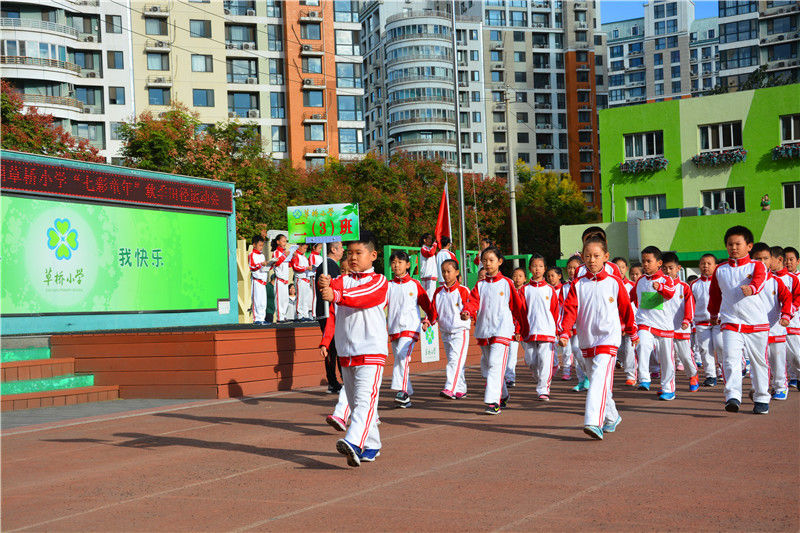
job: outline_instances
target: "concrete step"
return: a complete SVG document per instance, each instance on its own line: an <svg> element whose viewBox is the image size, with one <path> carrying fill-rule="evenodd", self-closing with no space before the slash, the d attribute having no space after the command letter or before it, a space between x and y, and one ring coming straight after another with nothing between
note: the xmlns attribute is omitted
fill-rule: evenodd
<svg viewBox="0 0 800 533"><path fill-rule="evenodd" d="M86 375L67 374L59 376L44 378L13 381L0 382L0 396L40 392L65 389L70 389L84 387L89 387L94 385L94 376L90 374Z"/></svg>
<svg viewBox="0 0 800 533"><path fill-rule="evenodd" d="M17 336L0 336L0 348L4 349L36 348L49 347L50 336L46 335L21 335Z"/></svg>
<svg viewBox="0 0 800 533"><path fill-rule="evenodd" d="M0 382L7 382L46 378L66 375L75 373L75 359L68 356L68 358L25 360L7 362L0 364Z"/></svg>
<svg viewBox="0 0 800 533"><path fill-rule="evenodd" d="M49 359L51 355L49 346L43 347L28 347L6 348L5 345L0 350L0 362L5 363L19 361L23 361Z"/></svg>
<svg viewBox="0 0 800 533"><path fill-rule="evenodd" d="M20 394L4 395L0 398L0 410L7 411L77 404L99 401L115 400L119 398L119 391L117 386L89 386L76 388L52 390Z"/></svg>

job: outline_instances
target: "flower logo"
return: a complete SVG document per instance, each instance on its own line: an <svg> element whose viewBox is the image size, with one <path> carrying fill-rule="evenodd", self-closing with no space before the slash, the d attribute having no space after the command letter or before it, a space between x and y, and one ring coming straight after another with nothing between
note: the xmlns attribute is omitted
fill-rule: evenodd
<svg viewBox="0 0 800 533"><path fill-rule="evenodd" d="M426 341L428 344L432 344L434 340L434 332L433 327L428 327L425 332Z"/></svg>
<svg viewBox="0 0 800 533"><path fill-rule="evenodd" d="M55 219L54 226L47 229L47 245L50 250L54 250L57 260L70 259L73 251L77 250L78 246L78 231L70 228L70 223L68 219Z"/></svg>

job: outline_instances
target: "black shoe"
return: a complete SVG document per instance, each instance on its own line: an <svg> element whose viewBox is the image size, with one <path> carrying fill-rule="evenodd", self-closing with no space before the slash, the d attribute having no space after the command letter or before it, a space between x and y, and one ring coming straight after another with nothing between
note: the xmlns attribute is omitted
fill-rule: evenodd
<svg viewBox="0 0 800 533"><path fill-rule="evenodd" d="M507 408L509 396L508 396L504 398L501 398L500 403L501 404L499 404L501 408Z"/></svg>
<svg viewBox="0 0 800 533"><path fill-rule="evenodd" d="M398 407L405 408L410 407L411 403L409 395L405 392L401 391L397 393L397 394L394 400Z"/></svg>
<svg viewBox="0 0 800 533"><path fill-rule="evenodd" d="M492 404L488 404L485 410L485 413L489 415L495 415L500 414L501 410L500 406L498 404L494 403Z"/></svg>
<svg viewBox="0 0 800 533"><path fill-rule="evenodd" d="M506 386L507 388L511 388L515 387L515 382L513 381L506 381Z"/></svg>
<svg viewBox="0 0 800 533"><path fill-rule="evenodd" d="M768 414L769 410L769 404L767 403L758 402L754 402L753 413L756 414Z"/></svg>
<svg viewBox="0 0 800 533"><path fill-rule="evenodd" d="M327 392L329 394L337 394L341 391L342 385L337 383L338 384L333 385L329 385Z"/></svg>
<svg viewBox="0 0 800 533"><path fill-rule="evenodd" d="M725 410L729 412L735 413L739 411L739 407L741 403L739 400L733 398L728 400L727 399L725 406Z"/></svg>
<svg viewBox="0 0 800 533"><path fill-rule="evenodd" d="M716 386L717 382L717 379L712 377L708 377L704 380L703 385L705 387L712 387Z"/></svg>

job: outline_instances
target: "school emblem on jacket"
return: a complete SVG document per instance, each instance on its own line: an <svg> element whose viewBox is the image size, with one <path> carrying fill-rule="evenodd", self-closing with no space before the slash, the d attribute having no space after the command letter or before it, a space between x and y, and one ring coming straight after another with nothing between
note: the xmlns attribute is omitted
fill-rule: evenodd
<svg viewBox="0 0 800 533"><path fill-rule="evenodd" d="M614 302L614 297L609 297L609 302L612 303Z"/></svg>
<svg viewBox="0 0 800 533"><path fill-rule="evenodd" d="M748 278L752 278L752 274L747 274L746 278L747 277Z"/></svg>
<svg viewBox="0 0 800 533"><path fill-rule="evenodd" d="M412 296L413 298L413 292L409 292L409 296Z"/></svg>

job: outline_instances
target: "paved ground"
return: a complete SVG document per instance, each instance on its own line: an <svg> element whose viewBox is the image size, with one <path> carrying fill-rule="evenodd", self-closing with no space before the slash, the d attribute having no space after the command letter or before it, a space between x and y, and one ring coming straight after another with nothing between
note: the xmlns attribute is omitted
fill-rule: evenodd
<svg viewBox="0 0 800 533"><path fill-rule="evenodd" d="M390 392L385 390L381 413L384 448L378 461L353 470L333 448L338 435L322 421L335 399L320 389L281 393L251 399L178 403L70 420L67 416L2 431L2 526L4 531L231 531L254 530L302 531L339 530L620 530L642 529L702 531L719 530L799 531L800 525L798 474L800 470L800 393L794 392L786 402L775 402L768 416L751 415L749 401L738 415L723 412L720 387L689 394L682 380L676 402L656 402L653 394L617 388L618 405L624 419L617 432L601 442L588 440L580 430L584 395L568 391L566 383L556 381L551 403L536 403L533 387L524 377L513 391L511 407L495 418L481 414L482 387L477 369L468 369L470 397L454 403L436 397L443 381L441 371L417 377L415 406L409 410L390 409Z"/></svg>

